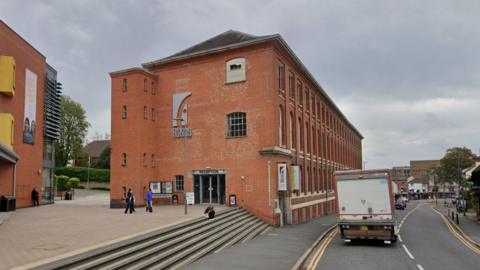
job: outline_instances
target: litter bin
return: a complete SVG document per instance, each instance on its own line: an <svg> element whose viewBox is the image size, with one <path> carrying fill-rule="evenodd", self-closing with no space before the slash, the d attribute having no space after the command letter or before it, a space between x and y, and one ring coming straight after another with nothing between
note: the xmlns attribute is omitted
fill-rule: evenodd
<svg viewBox="0 0 480 270"><path fill-rule="evenodd" d="M236 195L233 194L229 196L229 204L230 206L234 206L238 205L236 203Z"/></svg>
<svg viewBox="0 0 480 270"><path fill-rule="evenodd" d="M16 198L13 196L1 196L0 199L0 211L5 212L11 211L15 211L16 209Z"/></svg>
<svg viewBox="0 0 480 270"><path fill-rule="evenodd" d="M72 200L72 193L70 192L66 192L65 195L65 200Z"/></svg>
<svg viewBox="0 0 480 270"><path fill-rule="evenodd" d="M177 205L178 203L178 195L174 194L172 197L172 203L173 205Z"/></svg>

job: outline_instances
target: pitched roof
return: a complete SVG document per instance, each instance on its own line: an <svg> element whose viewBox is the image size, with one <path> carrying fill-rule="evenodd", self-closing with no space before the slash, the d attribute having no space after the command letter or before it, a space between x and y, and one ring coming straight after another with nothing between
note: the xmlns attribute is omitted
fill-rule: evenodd
<svg viewBox="0 0 480 270"><path fill-rule="evenodd" d="M105 149L110 146L110 140L97 140L89 143L83 148L83 151L87 153L90 157L100 157L100 156L104 149Z"/></svg>

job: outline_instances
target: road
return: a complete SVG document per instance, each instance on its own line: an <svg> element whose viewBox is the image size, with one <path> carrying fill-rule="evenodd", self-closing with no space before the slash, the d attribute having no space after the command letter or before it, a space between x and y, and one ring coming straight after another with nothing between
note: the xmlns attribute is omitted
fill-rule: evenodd
<svg viewBox="0 0 480 270"><path fill-rule="evenodd" d="M384 269L401 270L405 269L420 270L426 269L447 270L455 269L474 270L480 269L480 255L471 250L452 234L438 213L432 209L432 204L411 202L406 210L397 211L398 222L404 221L400 229L400 239L395 244L386 245L381 242L361 241L350 243L346 243L337 235L326 249L316 269L335 269L344 270L353 269L357 270Z"/></svg>

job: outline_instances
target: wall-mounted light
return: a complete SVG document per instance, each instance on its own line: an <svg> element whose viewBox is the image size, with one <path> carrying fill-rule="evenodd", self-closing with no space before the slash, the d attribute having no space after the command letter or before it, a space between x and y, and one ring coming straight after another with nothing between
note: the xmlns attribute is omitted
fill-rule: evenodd
<svg viewBox="0 0 480 270"><path fill-rule="evenodd" d="M241 176L241 178L240 176L241 180L245 180L245 176Z"/></svg>

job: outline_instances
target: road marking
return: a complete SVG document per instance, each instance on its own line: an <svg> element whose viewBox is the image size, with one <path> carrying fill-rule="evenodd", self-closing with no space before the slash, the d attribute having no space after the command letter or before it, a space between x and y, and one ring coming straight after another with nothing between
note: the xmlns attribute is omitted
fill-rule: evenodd
<svg viewBox="0 0 480 270"><path fill-rule="evenodd" d="M318 250L313 257L307 268L308 270L312 270L316 268L321 258L326 250L328 246L334 238L338 231L338 227L337 227L326 235L325 240L320 246Z"/></svg>
<svg viewBox="0 0 480 270"><path fill-rule="evenodd" d="M432 207L432 209L440 215L447 227L457 239L474 252L480 255L480 249L465 239L465 236L461 235L450 223L447 217L437 210Z"/></svg>
<svg viewBox="0 0 480 270"><path fill-rule="evenodd" d="M398 234L398 238L400 242L404 242L403 241L401 237L400 234Z"/></svg>
<svg viewBox="0 0 480 270"><path fill-rule="evenodd" d="M410 258L410 259L414 260L414 257L403 243L402 246L405 251Z"/></svg>
<svg viewBox="0 0 480 270"><path fill-rule="evenodd" d="M397 234L398 233L399 233L401 228L403 225L403 224L408 216L412 213L420 206L425 204L427 203L421 203L419 204L413 209L408 212L402 219L399 226Z"/></svg>
<svg viewBox="0 0 480 270"><path fill-rule="evenodd" d="M420 270L424 270L424 269L421 265L417 264L417 268Z"/></svg>

